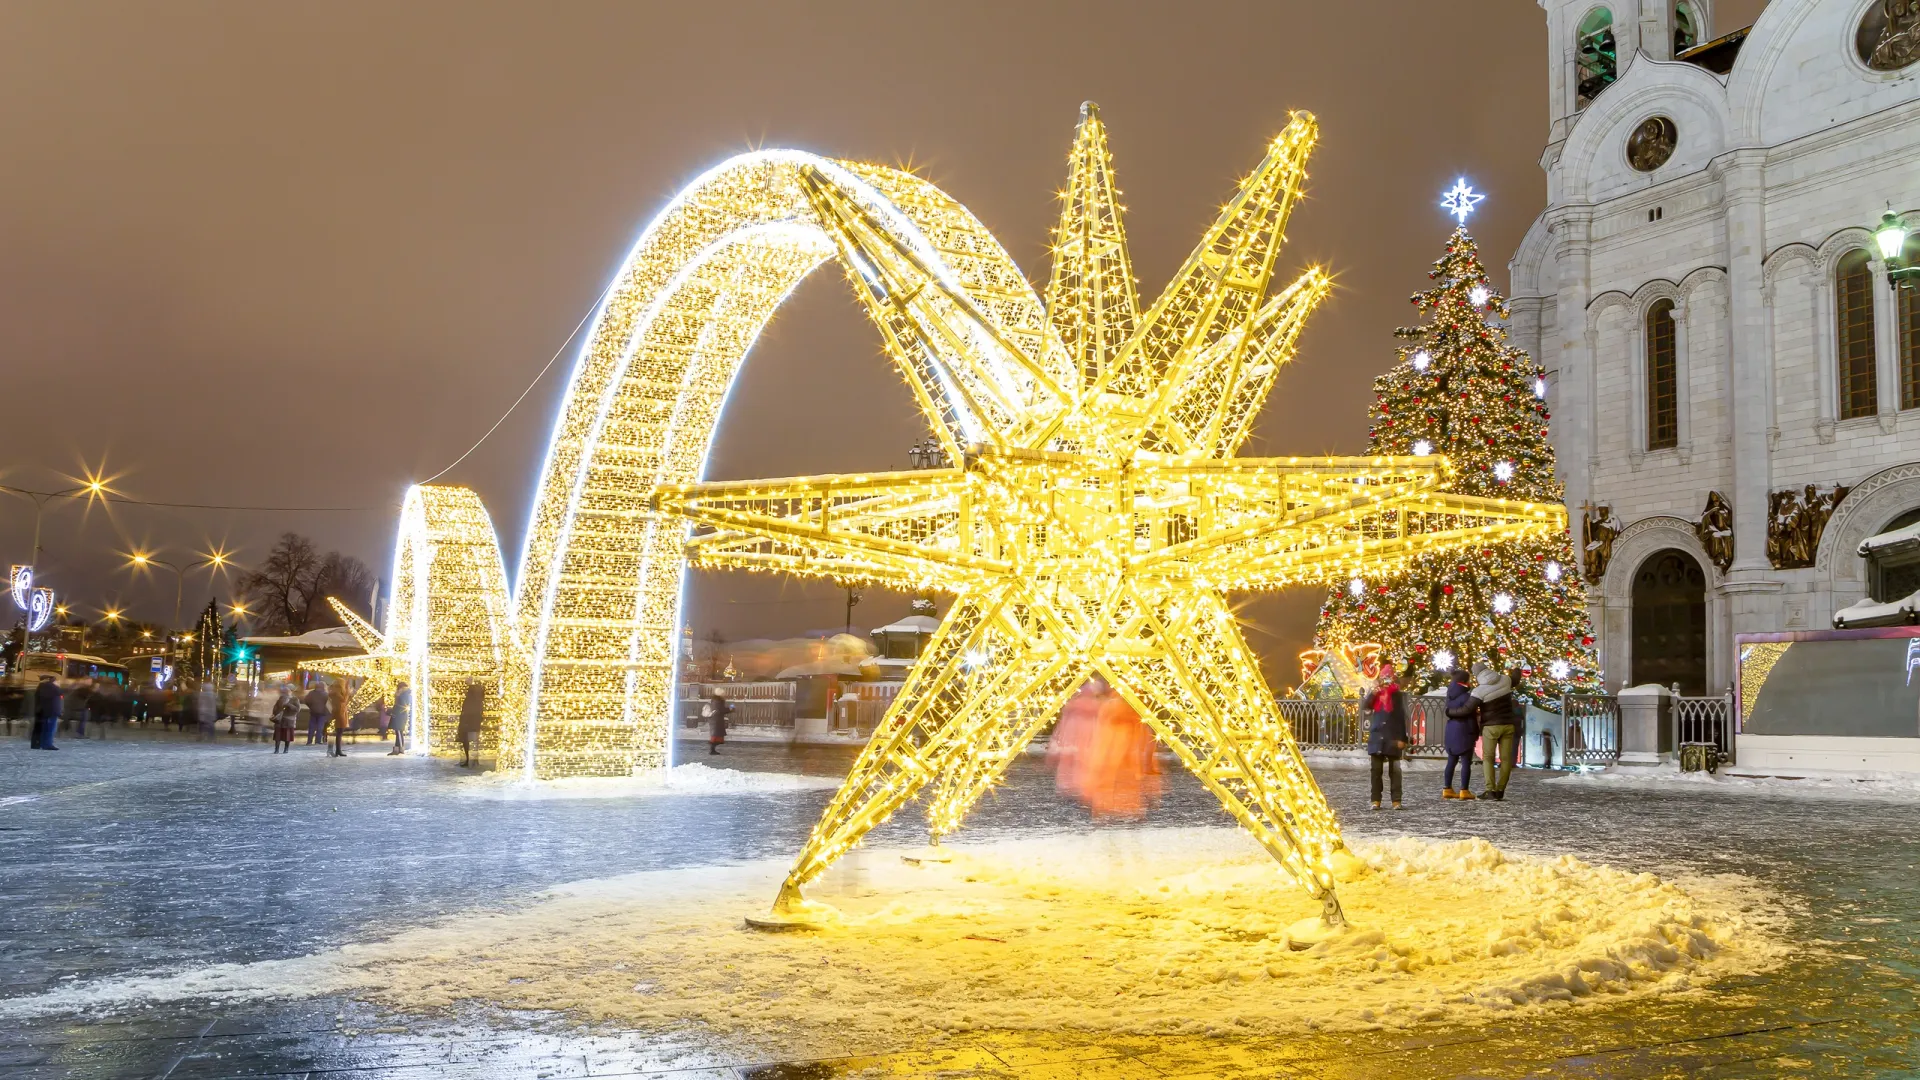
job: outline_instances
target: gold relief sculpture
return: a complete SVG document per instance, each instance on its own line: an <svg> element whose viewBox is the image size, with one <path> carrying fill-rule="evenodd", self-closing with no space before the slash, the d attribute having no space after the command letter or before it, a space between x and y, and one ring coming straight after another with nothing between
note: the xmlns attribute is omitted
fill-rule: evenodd
<svg viewBox="0 0 1920 1080"><path fill-rule="evenodd" d="M1789 489L1777 490L1769 493L1768 554L1771 565L1777 569L1803 568L1815 565L1820 541L1829 520L1850 489L1845 486L1825 486L1809 484L1803 490Z"/></svg>
<svg viewBox="0 0 1920 1080"><path fill-rule="evenodd" d="M1711 563L1724 574L1734 559L1734 541L1733 522L1730 505L1719 491L1710 491L1701 517L1694 522L1694 530Z"/></svg>

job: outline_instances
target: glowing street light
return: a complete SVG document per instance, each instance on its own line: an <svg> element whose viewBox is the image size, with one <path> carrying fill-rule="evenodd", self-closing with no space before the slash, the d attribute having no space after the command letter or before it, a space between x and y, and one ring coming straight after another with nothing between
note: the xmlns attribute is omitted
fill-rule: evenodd
<svg viewBox="0 0 1920 1080"><path fill-rule="evenodd" d="M1910 262L1906 257L1906 246L1911 230L1900 215L1888 210L1873 234L1875 245L1885 265L1889 283L1893 286L1911 288L1913 279L1920 278L1920 263Z"/></svg>
<svg viewBox="0 0 1920 1080"><path fill-rule="evenodd" d="M175 563L153 557L150 553L135 551L128 556L129 566L143 571L155 567L166 569L176 575L176 601L172 625L178 626L180 621L185 572L208 568L218 572L225 572L229 567L237 566L230 553L218 548L211 552L201 553L201 558L183 568Z"/></svg>

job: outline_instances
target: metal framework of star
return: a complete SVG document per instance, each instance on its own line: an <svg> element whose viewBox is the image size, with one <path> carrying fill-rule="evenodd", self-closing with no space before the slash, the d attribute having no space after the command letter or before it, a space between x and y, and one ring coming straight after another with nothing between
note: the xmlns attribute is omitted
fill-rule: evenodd
<svg viewBox="0 0 1920 1080"><path fill-rule="evenodd" d="M650 507L691 521L687 552L694 567L761 570L953 596L949 612L785 879L774 910L795 911L803 886L929 785L928 824L937 844L1089 677L1102 676L1288 873L1321 900L1329 924L1343 920L1329 863L1341 840L1336 820L1299 753L1228 604L1227 593L1388 573L1413 555L1565 528L1562 508L1445 494L1445 458L1238 458L1235 453L1331 279L1317 267L1274 290L1275 262L1318 130L1311 116L1296 114L1157 300L1141 311L1103 126L1089 104L1077 128L1045 305L1050 326L1041 345L1013 343L991 318L992 300L892 239L866 208L819 184L809 192L858 293L931 420L950 467L908 472L675 485L655 489ZM955 386L1007 391L973 415L1000 418L963 444L949 409ZM1008 357L1024 383L1008 387Z"/></svg>
<svg viewBox="0 0 1920 1080"><path fill-rule="evenodd" d="M1478 204L1485 199L1485 195L1474 191L1463 178L1459 178L1452 187L1444 193L1440 205L1450 214L1456 217L1458 224L1464 226L1466 220L1475 210Z"/></svg>

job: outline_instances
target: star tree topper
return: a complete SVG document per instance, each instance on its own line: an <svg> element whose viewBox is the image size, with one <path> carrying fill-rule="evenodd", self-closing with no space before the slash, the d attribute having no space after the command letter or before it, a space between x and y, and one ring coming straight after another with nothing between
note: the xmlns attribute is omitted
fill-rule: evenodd
<svg viewBox="0 0 1920 1080"><path fill-rule="evenodd" d="M774 911L796 913L802 887L930 784L929 826L937 844L1091 675L1106 679L1237 820L1321 903L1328 924L1343 921L1329 864L1340 832L1239 630L1226 593L1386 573L1414 554L1565 528L1562 507L1444 494L1445 458L1236 458L1235 453L1330 279L1317 267L1273 291L1276 259L1318 130L1312 116L1296 114L1156 301L1141 312L1103 127L1092 104L1083 107L1053 249L1044 333L1016 339L997 318L1005 284L960 282L927 250L893 242L865 207L815 182L808 194L849 270L849 278L930 421L948 469L662 486L651 506L691 520L688 555L692 566L781 572L954 596L948 613L785 879Z"/></svg>
<svg viewBox="0 0 1920 1080"><path fill-rule="evenodd" d="M1463 226L1468 218L1485 196L1474 191L1463 178L1458 178L1453 187L1444 193L1440 205L1450 214L1456 217L1458 224Z"/></svg>

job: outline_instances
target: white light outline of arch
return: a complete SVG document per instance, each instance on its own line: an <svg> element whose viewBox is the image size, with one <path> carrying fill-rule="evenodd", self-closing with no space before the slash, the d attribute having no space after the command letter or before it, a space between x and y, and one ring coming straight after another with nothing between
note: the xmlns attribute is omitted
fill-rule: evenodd
<svg viewBox="0 0 1920 1080"><path fill-rule="evenodd" d="M815 166L881 219L895 238L906 243L921 263L958 296L971 295L920 229L879 191L834 161L803 150L766 150L737 155L714 165L687 184L652 219L618 265L610 286L575 359L558 415L563 418L571 408L581 372L590 361L609 307L637 257L652 243L663 225L699 192L726 172L759 164L789 163ZM628 344L601 395L572 483L540 593L537 624L526 656L528 679L524 720L527 732L524 769L531 776L537 754L537 723L541 676L564 554L570 546L574 520L599 437L624 372L667 300L678 293L692 273L744 230L735 230L708 244L656 291L655 298L632 324ZM525 576L540 509L539 491L549 476L560 432L557 423L543 457L518 565L520 580L513 583L514 613L522 607L521 595L530 585ZM970 437L977 441L982 432L979 419L967 409L943 363L936 357L931 365L942 386L945 407ZM992 378L1004 388L1010 385L1000 348L985 351L993 360ZM766 223L748 229L778 224L824 236L818 224ZM672 737L670 700L667 739Z"/></svg>

